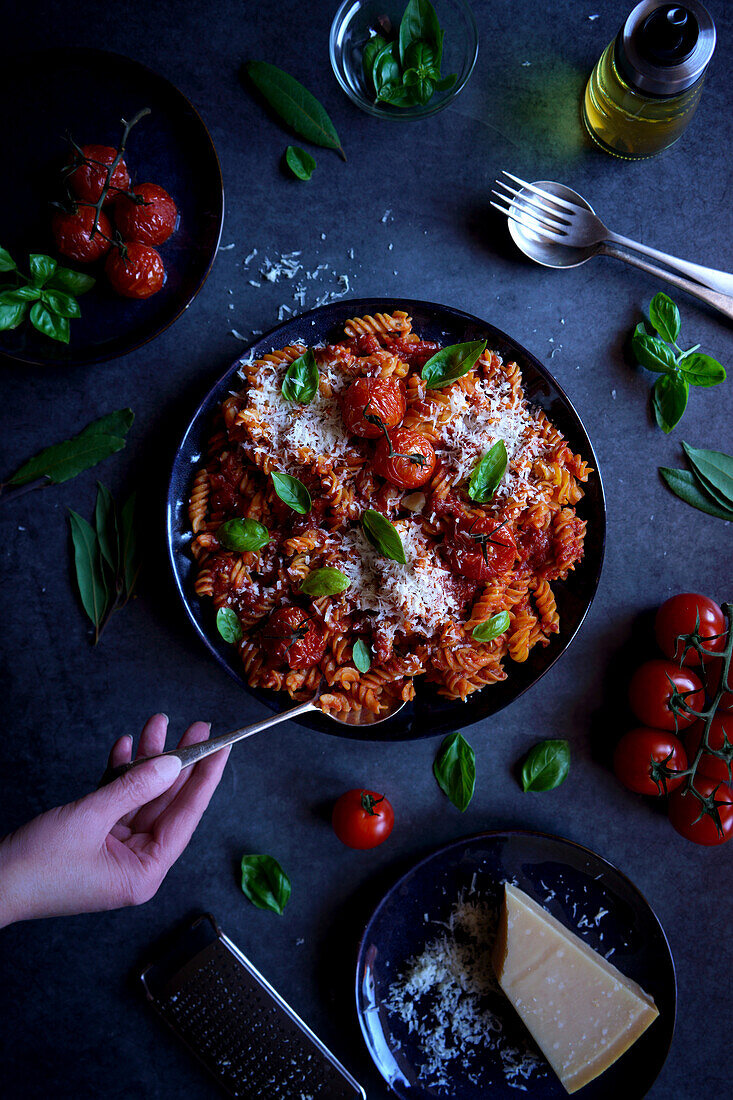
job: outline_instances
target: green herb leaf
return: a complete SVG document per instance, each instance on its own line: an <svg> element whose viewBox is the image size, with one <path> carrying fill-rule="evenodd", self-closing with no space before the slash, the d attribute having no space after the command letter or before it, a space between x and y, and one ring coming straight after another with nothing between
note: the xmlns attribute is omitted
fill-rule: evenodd
<svg viewBox="0 0 733 1100"><path fill-rule="evenodd" d="M115 577L117 576L119 563L119 537L117 529L117 520L115 503L111 491L98 481L98 491L95 510L95 522L96 534L101 555Z"/></svg>
<svg viewBox="0 0 733 1100"><path fill-rule="evenodd" d="M79 318L82 314L76 298L66 292L44 289L41 293L43 302L48 306L51 311L64 318Z"/></svg>
<svg viewBox="0 0 733 1100"><path fill-rule="evenodd" d="M345 161L346 157L337 133L327 113L317 99L299 82L287 73L273 65L258 60L247 64L247 73L259 91L284 122L296 132L315 144L336 150Z"/></svg>
<svg viewBox="0 0 733 1100"><path fill-rule="evenodd" d="M401 83L401 72L397 47L397 43L389 43L380 51L375 60L373 68L373 76L378 99L382 98L383 94L392 88L396 89Z"/></svg>
<svg viewBox="0 0 733 1100"><path fill-rule="evenodd" d="M684 414L687 405L689 390L688 381L676 374L665 374L656 380L652 390L652 404L658 426L668 435L678 423Z"/></svg>
<svg viewBox="0 0 733 1100"><path fill-rule="evenodd" d="M729 521L733 521L733 509L729 510L722 508L704 493L694 475L688 471L663 467L659 467L659 472L671 491L686 503L699 510L718 518Z"/></svg>
<svg viewBox="0 0 733 1100"><path fill-rule="evenodd" d="M260 550L270 542L270 535L266 526L250 518L233 518L222 523L215 532L220 543L227 549L238 552L254 552Z"/></svg>
<svg viewBox="0 0 733 1100"><path fill-rule="evenodd" d="M365 674L371 666L371 655L369 647L362 639L358 639L353 645L352 656L353 662L358 671Z"/></svg>
<svg viewBox="0 0 733 1100"><path fill-rule="evenodd" d="M275 912L281 916L291 895L291 883L280 864L273 856L264 855L243 855L241 863L241 888L249 900L258 908Z"/></svg>
<svg viewBox="0 0 733 1100"><path fill-rule="evenodd" d="M125 436L134 421L134 412L129 408L124 408L105 415L91 422L82 431L77 438L93 435Z"/></svg>
<svg viewBox="0 0 733 1100"><path fill-rule="evenodd" d="M300 514L306 514L311 510L312 502L310 494L306 486L298 479L290 475L273 470L270 474L276 494L281 500L293 510Z"/></svg>
<svg viewBox="0 0 733 1100"><path fill-rule="evenodd" d="M82 604L86 613L98 631L108 605L108 596L103 574L99 546L96 534L88 521L69 508L69 516L74 552L75 573Z"/></svg>
<svg viewBox="0 0 733 1100"><path fill-rule="evenodd" d="M46 255L40 254L31 254L29 258L29 264L32 282L36 287L40 287L44 286L46 282L54 273L58 265L56 260Z"/></svg>
<svg viewBox="0 0 733 1100"><path fill-rule="evenodd" d="M474 627L472 634L473 638L480 642L490 642L508 630L510 625L510 617L508 611L504 610L494 615L490 618Z"/></svg>
<svg viewBox="0 0 733 1100"><path fill-rule="evenodd" d="M316 166L316 161L308 152L299 147L291 146L287 146L285 157L288 166L295 177L303 181L309 181Z"/></svg>
<svg viewBox="0 0 733 1100"><path fill-rule="evenodd" d="M320 377L313 349L309 347L305 353L293 361L288 368L283 379L281 391L286 400L308 405L318 391Z"/></svg>
<svg viewBox="0 0 733 1100"><path fill-rule="evenodd" d="M673 301L663 292L658 292L649 304L649 316L652 325L664 340L671 344L675 344L679 335L681 324L679 309Z"/></svg>
<svg viewBox="0 0 733 1100"><path fill-rule="evenodd" d="M404 56L403 63L406 69L421 70L425 73L434 70L436 63L436 52L435 47L424 41L415 41L410 44L407 49Z"/></svg>
<svg viewBox="0 0 733 1100"><path fill-rule="evenodd" d="M379 53L384 49L387 44L386 40L380 35L376 35L365 44L362 56L362 60L364 75L367 84L372 90L376 92L373 72L374 64Z"/></svg>
<svg viewBox="0 0 733 1100"><path fill-rule="evenodd" d="M135 524L136 493L133 491L123 506L119 517L121 561L125 594L125 600L129 599L136 583L141 567L141 562Z"/></svg>
<svg viewBox="0 0 733 1100"><path fill-rule="evenodd" d="M420 41L432 48L436 64L440 64L442 49L443 34L437 15L433 6L428 0L409 0L401 21L399 33L399 57L405 65L409 46Z"/></svg>
<svg viewBox="0 0 733 1100"><path fill-rule="evenodd" d="M476 770L475 765L475 752L459 731L448 735L441 744L433 766L434 775L440 787L450 800L461 812L465 812L472 799L475 787Z"/></svg>
<svg viewBox="0 0 733 1100"><path fill-rule="evenodd" d="M362 516L362 527L369 542L384 556L401 564L406 564L406 558L404 548L398 531L386 517L374 509L366 509Z"/></svg>
<svg viewBox="0 0 733 1100"><path fill-rule="evenodd" d="M486 348L486 341L474 341L449 346L442 349L429 359L425 364L422 370L422 378L426 383L428 388L438 388L449 385L469 372Z"/></svg>
<svg viewBox="0 0 733 1100"><path fill-rule="evenodd" d="M716 360L710 356L694 353L682 357L679 361L679 370L690 385L704 387L716 386L726 380L726 369Z"/></svg>
<svg viewBox="0 0 733 1100"><path fill-rule="evenodd" d="M383 85L378 96L378 101L387 103L391 106L400 107L408 107L413 106L418 103L417 95L412 87L406 87L400 84Z"/></svg>
<svg viewBox="0 0 733 1100"><path fill-rule="evenodd" d="M674 374L677 368L677 356L671 348L658 337L647 335L642 325L638 324L632 339L632 349L639 364L649 370L657 373Z"/></svg>
<svg viewBox="0 0 733 1100"><path fill-rule="evenodd" d="M65 317L61 317L46 306L46 305L39 301L32 305L30 313L30 321L37 330L52 339L68 344L70 336L69 320Z"/></svg>
<svg viewBox="0 0 733 1100"><path fill-rule="evenodd" d="M554 789L564 782L569 772L570 762L570 748L567 740L545 740L534 746L527 756L522 767L522 785L525 792L531 791L542 792Z"/></svg>
<svg viewBox="0 0 733 1100"><path fill-rule="evenodd" d="M469 479L468 496L473 500L479 503L487 503L491 501L504 475L508 461L508 457L504 441L500 439L483 456L476 465Z"/></svg>
<svg viewBox="0 0 733 1100"><path fill-rule="evenodd" d="M712 495L718 500L722 507L733 509L733 457L718 451L695 449L683 441L682 446L690 464L694 472Z"/></svg>
<svg viewBox="0 0 733 1100"><path fill-rule="evenodd" d="M19 302L34 301L39 299L42 293L39 288L28 285L25 285L3 291L0 295L0 304L14 304Z"/></svg>
<svg viewBox="0 0 733 1100"><path fill-rule="evenodd" d="M300 592L314 598L338 594L344 591L349 587L351 582L347 576L339 570L333 567L324 567L311 571L300 585Z"/></svg>
<svg viewBox="0 0 733 1100"><path fill-rule="evenodd" d="M441 92L450 90L455 84L457 80L457 74L451 74L443 78L436 81L436 91Z"/></svg>
<svg viewBox="0 0 733 1100"><path fill-rule="evenodd" d="M0 272L4 272L16 270L17 266L10 254L6 249L0 247Z"/></svg>
<svg viewBox="0 0 733 1100"><path fill-rule="evenodd" d="M55 271L45 284L45 290L59 290L78 297L92 289L97 282L92 276L63 267L57 267Z"/></svg>
<svg viewBox="0 0 733 1100"><path fill-rule="evenodd" d="M18 303L16 304L0 304L0 331L4 331L14 329L22 322L26 314L27 308L27 303Z"/></svg>
<svg viewBox="0 0 733 1100"><path fill-rule="evenodd" d="M46 448L23 465L7 481L7 485L22 485L44 477L54 484L65 482L84 470L93 466L126 446L124 437L135 417L131 409L123 409L109 414L91 423L79 434L64 442Z"/></svg>
<svg viewBox="0 0 733 1100"><path fill-rule="evenodd" d="M229 644L234 644L241 640L243 633L240 621L232 608L226 607L222 607L217 611L216 622L217 630L225 642Z"/></svg>

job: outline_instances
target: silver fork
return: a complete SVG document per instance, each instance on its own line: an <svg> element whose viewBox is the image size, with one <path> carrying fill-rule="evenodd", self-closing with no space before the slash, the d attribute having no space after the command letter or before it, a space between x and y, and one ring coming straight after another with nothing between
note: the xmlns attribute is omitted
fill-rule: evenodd
<svg viewBox="0 0 733 1100"><path fill-rule="evenodd" d="M613 232L592 212L523 180L504 170L503 175L520 186L515 188L502 180L494 181L503 191L492 190L492 194L508 205L503 207L492 201L491 206L512 217L512 207L519 208L524 217L531 219L531 224L524 223L526 227L551 240L569 247L587 247L604 242L622 245L658 261L703 285L728 295L733 295L733 275L728 273L680 259Z"/></svg>

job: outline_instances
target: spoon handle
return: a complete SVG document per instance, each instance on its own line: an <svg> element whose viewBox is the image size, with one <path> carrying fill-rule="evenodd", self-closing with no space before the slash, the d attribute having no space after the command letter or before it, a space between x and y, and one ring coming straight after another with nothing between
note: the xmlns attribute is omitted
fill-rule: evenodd
<svg viewBox="0 0 733 1100"><path fill-rule="evenodd" d="M733 295L733 274L697 264L660 251L615 233L608 233L607 241L612 244L620 244L663 263L684 276L688 276L704 286L727 295Z"/></svg>
<svg viewBox="0 0 733 1100"><path fill-rule="evenodd" d="M609 244L603 243L598 250L600 254L606 255L621 260L646 272L656 276L700 299L712 306L728 318L733 320L733 297L705 288L700 284L684 278Z"/></svg>

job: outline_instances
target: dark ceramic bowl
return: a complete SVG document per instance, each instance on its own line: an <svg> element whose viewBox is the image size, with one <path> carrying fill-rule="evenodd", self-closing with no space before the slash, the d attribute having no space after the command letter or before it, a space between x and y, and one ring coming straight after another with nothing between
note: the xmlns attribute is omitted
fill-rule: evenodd
<svg viewBox="0 0 733 1100"><path fill-rule="evenodd" d="M356 981L356 1004L363 1036L375 1064L396 1095L404 1100L512 1100L524 1094L536 1100L560 1100L568 1094L543 1058L531 1076L509 1085L499 1056L483 1046L470 1059L456 1058L448 1064L449 1086L436 1090L419 1073L425 1057L400 1017L385 1007L391 985L427 944L446 931L445 923L459 895L480 897L493 904L500 901L503 882L510 880L546 908L549 912L653 996L660 1015L645 1033L610 1069L582 1089L583 1100L639 1100L649 1091L666 1058L674 1031L676 1008L676 979L673 959L663 928L647 901L629 879L603 858L577 843L541 833L515 830L485 833L446 845L417 864L387 892L369 921L360 945ZM502 1024L502 1032L511 1044L536 1050L509 1002L500 995L489 1006ZM422 997L415 1002L419 1020L427 1009Z"/></svg>
<svg viewBox="0 0 733 1100"><path fill-rule="evenodd" d="M223 186L218 158L205 124L191 103L171 83L134 60L101 50L80 48L31 52L4 64L0 80L3 103L16 105L0 115L0 144L7 169L0 174L0 209L13 214L2 219L2 244L26 273L28 253L39 252L57 257L62 265L91 274L98 280L94 289L79 299L82 317L71 321L71 344L61 344L37 333L27 321L15 330L0 333L0 353L23 362L58 366L93 363L124 355L163 332L191 303L204 283L217 251L223 219ZM146 106L152 110L131 132L125 157L132 183L155 182L168 190L179 210L179 228L159 249L168 274L162 290L144 302L115 296L104 278L103 263L82 265L57 256L51 232L51 200L60 197L60 169L68 160L67 132L80 144L118 145L122 129L120 117L129 118Z"/></svg>
<svg viewBox="0 0 733 1100"><path fill-rule="evenodd" d="M300 339L309 344L341 338L346 318L403 308L412 315L415 330L425 338L448 344L483 339L504 358L517 361L523 373L525 394L531 403L543 407L573 449L595 468L577 512L588 521L584 559L566 581L553 583L561 620L561 631L547 647L534 646L526 663L511 666L507 680L470 695L465 704L440 697L432 685L419 683L416 698L393 719L375 727L343 727L318 714L297 719L307 727L362 739L400 740L433 735L445 730L474 723L500 711L530 688L558 659L577 633L595 595L603 560L605 540L605 500L596 455L580 418L559 385L535 357L493 325L453 308L420 301L390 298L341 301L313 310L277 326L250 347L245 356L260 355ZM191 622L212 654L243 686L247 684L236 652L219 637L209 601L199 601L194 592L194 564L188 552L190 537L187 507L193 475L205 448L215 410L227 394L238 387L238 360L204 398L186 431L174 461L167 502L167 538L175 581ZM253 694L274 710L284 710L290 699L282 694L254 688Z"/></svg>

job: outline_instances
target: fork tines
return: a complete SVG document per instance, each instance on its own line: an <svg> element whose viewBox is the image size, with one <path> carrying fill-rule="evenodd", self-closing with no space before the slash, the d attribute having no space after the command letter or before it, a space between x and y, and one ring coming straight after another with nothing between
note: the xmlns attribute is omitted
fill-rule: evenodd
<svg viewBox="0 0 733 1100"><path fill-rule="evenodd" d="M539 234L557 239L567 235L567 229L570 223L562 208L571 205L562 200L556 199L551 194L523 181L507 172L502 173L520 185L520 190L499 179L495 180L495 187L503 190L494 189L490 193L506 205L500 205L493 200L490 205L525 228Z"/></svg>

